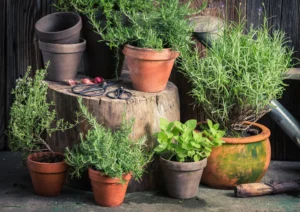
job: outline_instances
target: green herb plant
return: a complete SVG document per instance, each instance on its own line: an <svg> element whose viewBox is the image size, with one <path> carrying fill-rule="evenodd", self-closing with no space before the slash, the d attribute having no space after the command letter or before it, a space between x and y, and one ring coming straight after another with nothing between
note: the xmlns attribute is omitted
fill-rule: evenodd
<svg viewBox="0 0 300 212"><path fill-rule="evenodd" d="M24 157L25 157L34 152L47 151L53 152L49 145L48 145L44 139L45 134L51 135L54 131L63 131L73 127L75 125L64 121L63 119L55 120L56 111L50 107L54 107L54 102L47 102L46 98L48 86L44 80L47 73L46 70L49 64L48 64L45 69L37 70L34 77L30 77L31 69L29 66L23 78L17 79L16 86L11 92L14 96L14 100L10 110L10 118L8 128L8 132L9 146L12 151L21 151Z"/></svg>
<svg viewBox="0 0 300 212"><path fill-rule="evenodd" d="M155 152L161 155L168 160L175 160L181 162L196 162L208 157L211 153L213 147L219 146L224 142L220 139L224 136L224 131L219 130L219 124L213 124L211 120L207 120L207 129L201 132L195 131L197 124L197 120L189 120L184 124L178 121L172 122L168 122L168 120L161 118L160 121L160 132L155 134L159 145L155 148Z"/></svg>
<svg viewBox="0 0 300 212"><path fill-rule="evenodd" d="M267 23L267 18L264 18L264 22L261 27L255 28L251 27L248 31L245 29L246 23L245 19L241 19L238 23L235 22L225 25L224 33L220 35L220 39L212 40L212 48L206 49L206 57L200 59L200 54L197 49L185 53L181 62L182 66L182 71L192 84L192 89L191 94L195 101L195 104L203 107L209 117L212 121L220 124L221 129L226 130L228 136L240 136L250 125L243 125L244 121L256 122L261 117L271 109L269 105L271 100L280 98L283 92L285 87L283 74L286 73L291 64L293 51L286 45L288 41L285 36L284 32L276 30L272 30L272 35L269 34L270 30Z"/></svg>
<svg viewBox="0 0 300 212"><path fill-rule="evenodd" d="M145 137L143 137L137 140L131 140L130 135L132 130L133 120L127 122L124 117L120 128L114 131L111 130L98 123L93 115L89 113L87 108L83 105L81 97L78 100L81 112L79 112L79 115L87 120L91 128L85 135L80 134L81 143L72 149L67 148L65 154L66 161L71 167L71 172L72 176L80 177L83 171L90 167L95 170L102 172L103 175L106 175L112 178L117 178L122 179L122 175L126 173L131 173L135 179L140 179L144 171L144 167L152 159L152 153L146 152Z"/></svg>

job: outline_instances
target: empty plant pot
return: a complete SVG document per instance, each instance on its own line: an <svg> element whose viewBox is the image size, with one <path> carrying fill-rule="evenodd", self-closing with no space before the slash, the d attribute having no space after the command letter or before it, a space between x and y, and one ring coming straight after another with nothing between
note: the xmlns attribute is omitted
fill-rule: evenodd
<svg viewBox="0 0 300 212"><path fill-rule="evenodd" d="M79 42L80 38L80 31L82 27L82 22L81 18L78 14L70 12L56 12L58 13L53 13L43 17L36 22L35 27L36 33L39 39L43 42L47 43L68 44L74 44Z"/></svg>
<svg viewBox="0 0 300 212"><path fill-rule="evenodd" d="M145 92L159 92L165 89L167 83L171 73L175 60L179 56L179 52L173 51L170 49L163 49L162 51L158 51L153 49L144 48L140 48L129 45L125 45L123 51L125 58L127 64L134 89Z"/></svg>
<svg viewBox="0 0 300 212"><path fill-rule="evenodd" d="M199 185L203 171L206 166L207 162L206 158L200 161L196 162L178 162L170 161L160 157L160 163L163 173L168 194L171 197L179 199L187 199L192 198L196 196L198 192Z"/></svg>
<svg viewBox="0 0 300 212"><path fill-rule="evenodd" d="M112 178L108 176L102 175L102 173L93 169L89 168L88 173L89 171L89 177L91 181L93 191L95 200L98 205L108 207L114 207L118 206L122 204L124 200L128 184L131 178L131 174L124 174L123 176L123 180L125 180L125 184L121 184L121 182L119 178Z"/></svg>
<svg viewBox="0 0 300 212"><path fill-rule="evenodd" d="M64 81L75 78L77 73L78 68L82 57L83 52L86 46L86 41L81 38L80 43L74 44L59 44L45 43L39 40L39 47L42 52L43 60L45 65L50 60L50 65L47 70L48 74L47 75L47 79L54 81Z"/></svg>
<svg viewBox="0 0 300 212"><path fill-rule="evenodd" d="M254 123L250 124L256 128L261 132L257 135L241 138L223 138L224 144L218 147L214 147L211 154L208 158L207 166L204 170L201 183L214 188L227 189L231 189L240 184L259 182L266 172L270 163L271 155L271 150L269 138L270 134L270 130L266 127L260 124ZM246 125L251 123L249 122L245 122Z"/></svg>
<svg viewBox="0 0 300 212"><path fill-rule="evenodd" d="M215 39L217 39L221 36L224 29L224 21L221 19L217 17L209 16L196 16L189 19L190 23L193 24L194 29L193 36L200 42L205 46L210 48L211 46L211 41Z"/></svg>
<svg viewBox="0 0 300 212"><path fill-rule="evenodd" d="M63 159L61 162L56 162L52 163L48 162L37 162L47 155L52 153L44 153L40 152L42 153L37 153L29 155L27 159L27 165L30 172L31 177L35 193L42 196L55 196L59 195L62 189L64 182L68 166ZM64 155L60 153L54 153L56 157L64 158Z"/></svg>

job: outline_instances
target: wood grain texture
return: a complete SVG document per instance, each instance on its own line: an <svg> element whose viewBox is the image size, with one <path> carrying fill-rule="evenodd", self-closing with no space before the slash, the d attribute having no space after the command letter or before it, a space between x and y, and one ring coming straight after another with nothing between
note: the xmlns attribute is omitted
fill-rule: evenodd
<svg viewBox="0 0 300 212"><path fill-rule="evenodd" d="M153 149L156 142L152 135L159 130L159 118L162 117L166 118L170 121L180 120L180 109L178 92L177 88L173 83L169 82L165 90L158 93L146 93L133 90L128 71L123 71L122 77L123 81L121 84L124 88L129 90L133 95L131 99L127 100L119 100L111 99L105 96L97 97L83 97L83 103L96 118L98 122L111 129L115 129L120 126L124 112L127 119L135 118L132 135L133 140L142 136L147 135L147 145L149 149ZM70 87L62 84L52 82L48 82L49 87L48 94L49 101L54 101L58 119L63 118L68 121L72 122L75 118L75 113L78 109L77 95L72 93ZM54 151L64 152L66 147L72 148L76 144L80 143L79 132L85 133L88 128L88 124L84 121L79 124L73 129L60 133L54 133L47 141ZM158 187L160 183L159 181L158 166L156 160L148 166L148 170L140 184L134 181L131 182L128 189L129 192L136 191L140 191L154 189ZM108 91L116 89L118 86L108 87Z"/></svg>
<svg viewBox="0 0 300 212"><path fill-rule="evenodd" d="M4 32L6 32L6 39L0 41L6 43L5 62L0 65L5 64L5 69L1 69L1 72L5 72L5 83L0 85L4 87L4 91L6 95L5 98L5 106L0 107L2 111L4 107L6 116L4 120L7 122L9 110L12 100L11 89L15 86L15 82L18 77L23 76L26 71L28 66L32 66L33 72L38 68L41 68L41 58L35 35L34 26L36 21L43 16L54 11L51 6L54 0L6 0L6 18L0 20L6 22ZM4 4L2 0L0 4Z"/></svg>
<svg viewBox="0 0 300 212"><path fill-rule="evenodd" d="M7 94L6 89L6 44L5 40L6 36L6 4L7 0L3 0L1 1L0 2L0 51L0 150L4 149L6 145L5 126L6 128L7 123L6 98Z"/></svg>

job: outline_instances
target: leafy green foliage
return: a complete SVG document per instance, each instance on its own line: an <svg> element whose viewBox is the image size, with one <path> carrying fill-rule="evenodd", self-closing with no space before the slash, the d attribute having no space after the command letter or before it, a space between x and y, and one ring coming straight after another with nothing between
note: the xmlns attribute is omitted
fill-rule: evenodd
<svg viewBox="0 0 300 212"><path fill-rule="evenodd" d="M252 28L248 31L245 30L246 21L242 20L238 23L233 22L229 25L226 25L224 32L219 39L212 41L212 48L207 49L205 58L199 59L200 55L197 49L190 52L186 52L181 62L183 71L192 84L192 95L196 103L203 107L210 119L220 124L222 129L224 129L230 134L236 134L234 130L245 130L242 124L245 121L256 121L267 112L270 110L269 105L271 100L280 98L284 90L283 75L290 66L292 58L293 51L286 45L287 41L283 32L274 30L271 36L268 29L266 17L263 25L256 29Z"/></svg>
<svg viewBox="0 0 300 212"><path fill-rule="evenodd" d="M174 50L179 51L183 48L187 48L192 41L192 27L186 19L186 16L201 12L206 6L206 1L199 10L194 10L190 8L191 0L181 4L180 0L72 0L68 1L64 0L58 0L56 7L62 10L70 10L72 8L81 13L88 16L97 33L101 35L103 39L107 42L110 47L120 48L126 44L130 44L136 47L157 49L160 50L164 48L171 48ZM105 21L99 21L99 14L105 15L106 19Z"/></svg>
<svg viewBox="0 0 300 212"><path fill-rule="evenodd" d="M46 99L47 91L48 87L47 83L43 81L47 73L44 69L36 71L34 78L30 77L31 68L29 67L23 78L17 80L16 87L11 91L14 96L14 101L10 110L10 118L8 128L9 147L14 151L21 151L24 157L33 152L46 150L47 151L52 151L46 142L42 138L44 133L50 134L56 131L63 131L74 126L74 125L62 120L55 121L56 111L49 108L55 104L51 103L48 103ZM56 127L51 127L53 123Z"/></svg>
<svg viewBox="0 0 300 212"><path fill-rule="evenodd" d="M197 120L189 120L184 124L178 121L172 122L169 123L166 119L160 118L160 127L161 131L155 135L158 141L158 145L155 149L156 153L163 155L170 160L175 156L177 161L182 162L200 161L201 160L208 157L211 153L213 147L220 146L223 142L221 139L225 133L219 129L219 124L213 124L209 119L207 122L209 128L201 132L195 131L197 124Z"/></svg>
<svg viewBox="0 0 300 212"><path fill-rule="evenodd" d="M137 179L141 177L144 171L144 166L152 159L152 154L145 151L145 136L135 141L130 138L133 121L126 121L124 117L120 128L114 131L105 127L97 122L95 118L89 113L87 108L83 105L81 97L78 100L81 110L80 115L87 120L91 128L85 135L81 134L80 136L81 140L80 144L76 146L71 150L67 148L65 153L66 161L71 167L72 171L72 176L80 177L83 171L90 167L101 172L105 175L122 179L122 174L131 172L133 176Z"/></svg>

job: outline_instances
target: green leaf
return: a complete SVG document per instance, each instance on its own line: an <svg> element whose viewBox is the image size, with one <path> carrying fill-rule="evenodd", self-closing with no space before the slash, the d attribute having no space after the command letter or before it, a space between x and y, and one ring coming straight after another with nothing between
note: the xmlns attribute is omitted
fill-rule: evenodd
<svg viewBox="0 0 300 212"><path fill-rule="evenodd" d="M195 120L188 120L185 124L186 127L188 131L192 131L196 128L197 124L197 121Z"/></svg>
<svg viewBox="0 0 300 212"><path fill-rule="evenodd" d="M164 118L160 118L160 129L164 131L166 131L169 123L167 119Z"/></svg>

